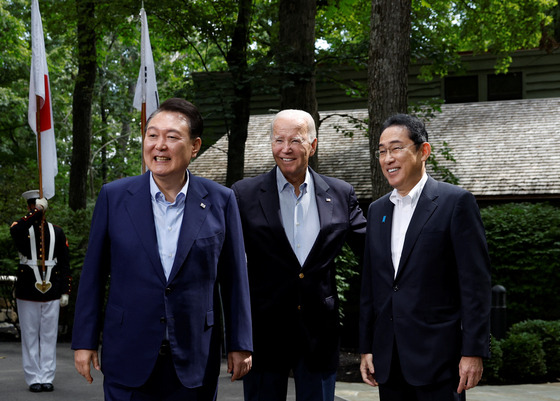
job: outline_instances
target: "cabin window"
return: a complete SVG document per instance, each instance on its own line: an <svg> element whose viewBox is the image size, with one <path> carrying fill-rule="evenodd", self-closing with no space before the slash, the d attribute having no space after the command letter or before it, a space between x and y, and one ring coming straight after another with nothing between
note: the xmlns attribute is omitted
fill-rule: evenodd
<svg viewBox="0 0 560 401"><path fill-rule="evenodd" d="M487 86L488 90L487 97L489 101L509 100L522 98L522 72L517 72L513 73L487 75Z"/></svg>
<svg viewBox="0 0 560 401"><path fill-rule="evenodd" d="M478 76L475 75L471 76L466 76L444 77L444 89L445 103L457 103L476 102L479 100L478 91Z"/></svg>

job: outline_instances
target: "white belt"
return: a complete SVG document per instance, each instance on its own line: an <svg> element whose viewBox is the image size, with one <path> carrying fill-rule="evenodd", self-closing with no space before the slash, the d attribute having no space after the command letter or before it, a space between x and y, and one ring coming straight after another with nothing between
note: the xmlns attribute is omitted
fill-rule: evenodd
<svg viewBox="0 0 560 401"><path fill-rule="evenodd" d="M43 272L39 272L36 247L35 234L33 226L29 228L29 232L31 255L31 259L28 258L20 253L20 263L28 266L33 270L36 281L35 286L40 292L45 293L53 286L50 280L52 269L57 264L57 259L53 258L54 254L55 241L54 226L50 223L47 222L50 236L50 240L48 257L45 261L46 272L44 277L41 276Z"/></svg>

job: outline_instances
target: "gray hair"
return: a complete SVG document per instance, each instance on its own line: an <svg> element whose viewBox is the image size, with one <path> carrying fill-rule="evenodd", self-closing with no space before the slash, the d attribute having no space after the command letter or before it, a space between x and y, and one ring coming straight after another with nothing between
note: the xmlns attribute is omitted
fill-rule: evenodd
<svg viewBox="0 0 560 401"><path fill-rule="evenodd" d="M301 127L300 130L301 133L306 133L311 144L317 137L315 122L312 116L307 112L302 110L294 109L286 109L277 113L274 117L271 123L270 128L270 137L272 141L273 135L274 125L276 121L279 117L290 118L299 122Z"/></svg>

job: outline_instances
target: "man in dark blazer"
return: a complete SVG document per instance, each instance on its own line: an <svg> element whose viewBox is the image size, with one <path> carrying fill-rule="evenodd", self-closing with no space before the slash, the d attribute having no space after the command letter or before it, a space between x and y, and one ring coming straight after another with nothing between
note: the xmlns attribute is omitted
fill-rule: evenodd
<svg viewBox="0 0 560 401"><path fill-rule="evenodd" d="M241 224L236 200L232 191L211 181L191 175L186 168L201 148L202 119L197 109L190 103L181 99L169 99L160 106L148 120L142 155L150 171L140 176L125 178L103 186L98 197L93 217L88 249L81 275L76 307L72 346L77 370L91 383L90 364L100 369L97 351L102 331L102 365L105 400L215 400L221 361L220 294L223 304L229 370L232 374L232 381L240 378L250 369L252 345L249 292ZM106 285L108 289L106 306L103 312Z"/></svg>
<svg viewBox="0 0 560 401"><path fill-rule="evenodd" d="M481 378L483 367L482 358L489 357L490 267L484 230L474 195L458 187L437 181L427 175L425 165L431 151L425 126L418 118L402 114L390 118L385 122L376 154L379 160L383 173L394 190L371 204L369 209L361 295L360 328L361 371L364 382L374 386L379 384L380 400L450 400L464 398L465 390L475 387Z"/></svg>
<svg viewBox="0 0 560 401"><path fill-rule="evenodd" d="M286 399L288 376L291 369L296 383L296 400L333 400L339 347L339 319L334 260L347 240L358 256L363 251L366 222L351 185L340 180L320 175L308 167L308 159L314 154L317 144L314 120L309 113L299 110L284 110L276 115L271 125L272 152L277 165L269 173L237 182L233 187L239 204L246 247L251 295L254 347L254 368L244 379L245 401L273 401Z"/></svg>

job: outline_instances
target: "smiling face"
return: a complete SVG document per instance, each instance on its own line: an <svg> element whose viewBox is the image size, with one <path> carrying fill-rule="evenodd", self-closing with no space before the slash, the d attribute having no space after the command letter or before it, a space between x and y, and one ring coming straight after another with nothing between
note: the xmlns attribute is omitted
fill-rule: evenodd
<svg viewBox="0 0 560 401"><path fill-rule="evenodd" d="M405 196L409 193L420 180L425 172L425 163L429 156L431 151L429 143L425 142L417 147L410 138L407 127L394 125L385 129L381 135L379 145L379 150L385 150L385 156L380 157L379 161L384 175L390 185L398 191L400 195ZM386 152L394 148L403 148L396 152Z"/></svg>
<svg viewBox="0 0 560 401"><path fill-rule="evenodd" d="M308 165L309 158L315 153L317 142L316 138L310 142L305 121L301 118L290 114L277 117L274 123L272 134L272 151L275 161L285 178L289 182L296 188L304 181Z"/></svg>
<svg viewBox="0 0 560 401"><path fill-rule="evenodd" d="M161 111L153 116L147 126L143 149L143 156L147 167L152 173L156 182L166 182L170 184L179 185L185 181L185 172L192 158L196 157L201 145L201 139L197 137L198 138L190 139L190 128L186 117L182 114L177 112Z"/></svg>

